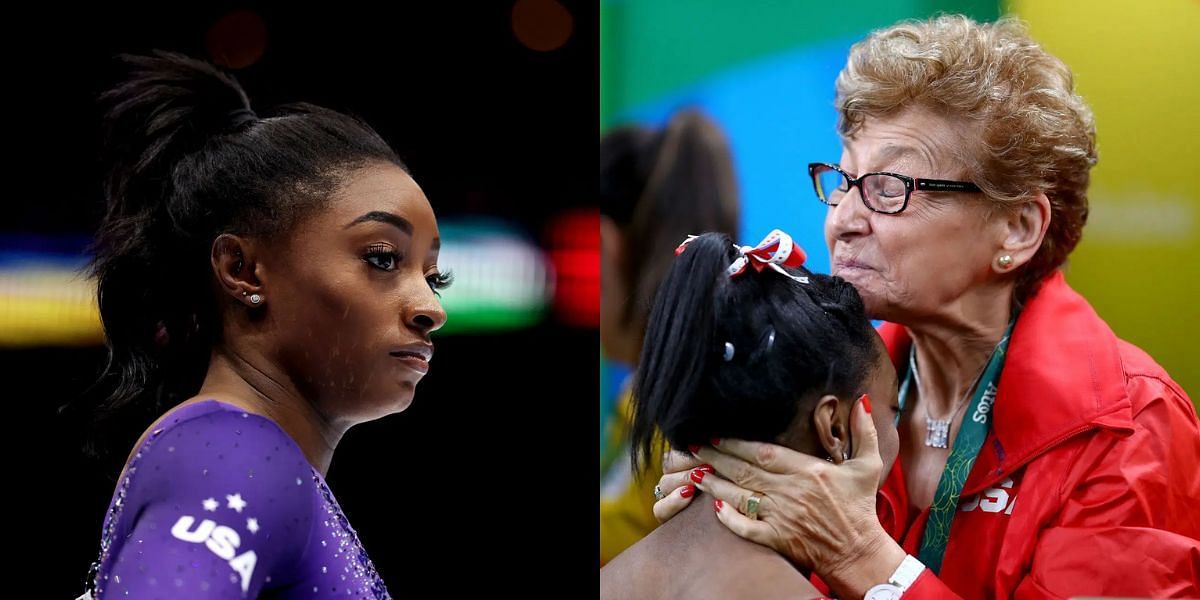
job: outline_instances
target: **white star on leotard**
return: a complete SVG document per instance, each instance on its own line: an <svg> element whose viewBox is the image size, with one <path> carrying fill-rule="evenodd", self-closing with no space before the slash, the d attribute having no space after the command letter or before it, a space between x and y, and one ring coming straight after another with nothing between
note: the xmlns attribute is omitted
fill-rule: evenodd
<svg viewBox="0 0 1200 600"><path fill-rule="evenodd" d="M218 502L213 498L211 497L203 501L203 506L205 511L215 512L218 506Z"/></svg>
<svg viewBox="0 0 1200 600"><path fill-rule="evenodd" d="M257 532L259 528L256 518L249 518L247 521L247 528L252 534Z"/></svg>
<svg viewBox="0 0 1200 600"><path fill-rule="evenodd" d="M227 507L231 508L240 513L247 504L241 497L239 492L231 495L227 495L226 498L228 502Z"/></svg>

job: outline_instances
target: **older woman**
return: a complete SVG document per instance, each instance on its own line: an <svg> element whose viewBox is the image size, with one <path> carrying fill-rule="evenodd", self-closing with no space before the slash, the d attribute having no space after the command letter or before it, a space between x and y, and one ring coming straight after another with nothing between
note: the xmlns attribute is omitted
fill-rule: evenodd
<svg viewBox="0 0 1200 600"><path fill-rule="evenodd" d="M797 564L811 567L839 598L885 598L904 594L975 597L1055 597L1085 594L1157 596L1200 595L1200 477L1200 425L1188 396L1147 354L1116 336L1085 300L1068 286L1059 270L1080 239L1086 218L1089 172L1096 159L1093 114L1073 89L1070 69L1040 47L1012 20L982 25L957 15L906 23L879 31L854 46L836 87L844 148L840 163L809 165L817 197L830 206L824 226L834 273L855 284L872 316L887 321L880 330L900 375L899 457L876 497L877 475L848 461L838 466L768 443L721 441L690 456L670 454L660 487L672 491L690 482L687 470L702 462L717 468L697 486L725 502L720 520L738 535L774 548ZM691 500L673 491L655 506L660 519L668 518ZM762 498L754 521L739 512L751 494Z"/></svg>

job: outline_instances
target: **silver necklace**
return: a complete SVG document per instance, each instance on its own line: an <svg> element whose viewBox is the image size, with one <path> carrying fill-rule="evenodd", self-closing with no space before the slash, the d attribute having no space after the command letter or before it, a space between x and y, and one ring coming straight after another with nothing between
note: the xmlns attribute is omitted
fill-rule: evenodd
<svg viewBox="0 0 1200 600"><path fill-rule="evenodd" d="M949 448L949 433L951 422L963 408L978 384L991 358L986 359L974 381L952 412L945 419L935 419L930 416L927 401L924 405L927 428L925 446L943 449ZM919 395L920 391L920 379L915 360L915 343L910 350L910 370Z"/></svg>

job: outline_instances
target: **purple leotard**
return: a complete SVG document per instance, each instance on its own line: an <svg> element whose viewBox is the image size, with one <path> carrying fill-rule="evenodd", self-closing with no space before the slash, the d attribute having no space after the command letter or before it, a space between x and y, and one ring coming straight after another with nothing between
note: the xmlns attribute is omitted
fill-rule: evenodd
<svg viewBox="0 0 1200 600"><path fill-rule="evenodd" d="M386 588L321 475L307 461L299 446L273 421L212 399L178 408L147 437L119 481L102 529L101 555L95 577L96 598L178 599L285 598L390 598Z"/></svg>

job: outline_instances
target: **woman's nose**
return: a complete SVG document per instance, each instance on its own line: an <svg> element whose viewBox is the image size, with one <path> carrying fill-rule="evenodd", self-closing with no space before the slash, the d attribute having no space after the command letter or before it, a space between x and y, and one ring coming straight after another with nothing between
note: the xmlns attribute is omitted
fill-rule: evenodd
<svg viewBox="0 0 1200 600"><path fill-rule="evenodd" d="M425 291L414 305L409 308L406 318L408 325L426 334L441 328L447 320L447 315L441 304L440 298L425 285Z"/></svg>
<svg viewBox="0 0 1200 600"><path fill-rule="evenodd" d="M868 219L870 212L863 201L860 189L856 185L845 193L838 204L830 208L827 218L829 233L836 237L843 237L847 235L863 234L867 231Z"/></svg>

